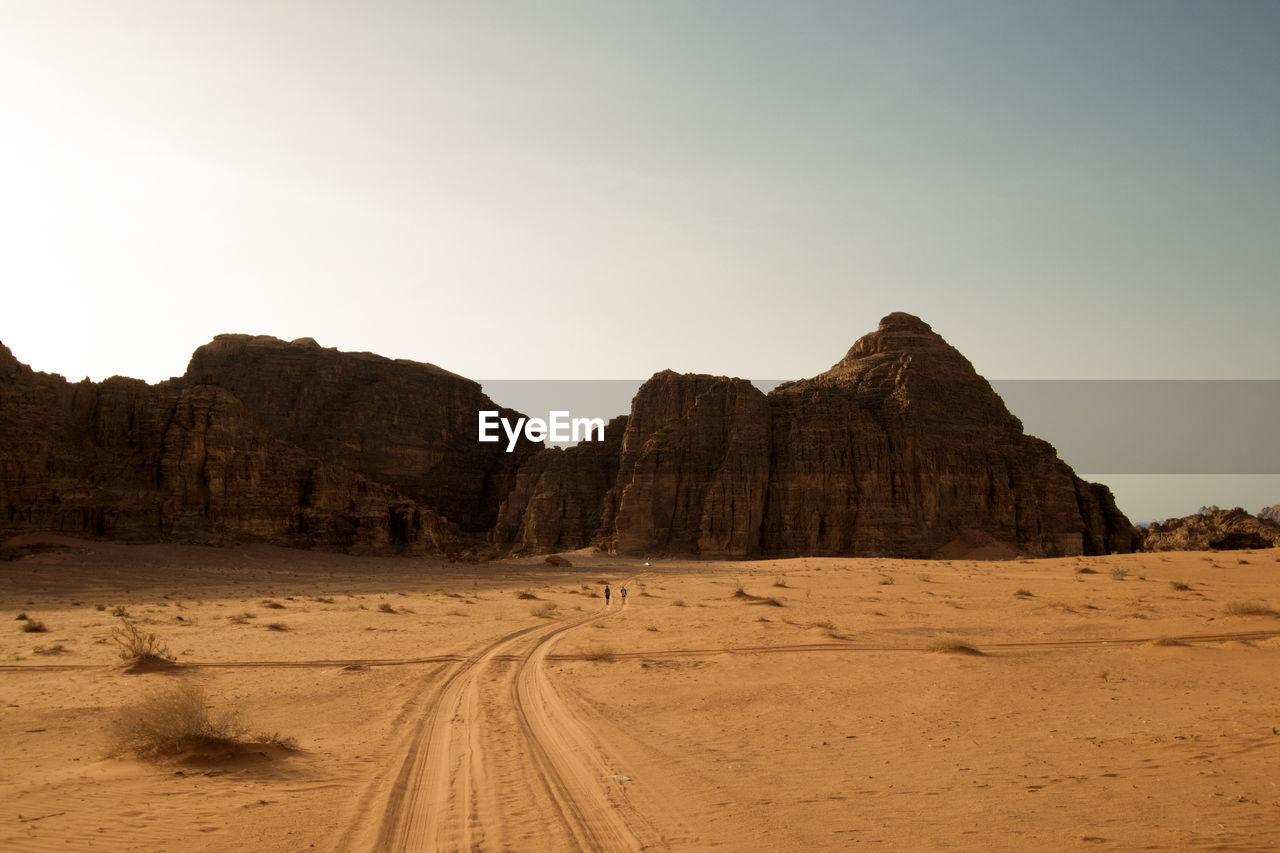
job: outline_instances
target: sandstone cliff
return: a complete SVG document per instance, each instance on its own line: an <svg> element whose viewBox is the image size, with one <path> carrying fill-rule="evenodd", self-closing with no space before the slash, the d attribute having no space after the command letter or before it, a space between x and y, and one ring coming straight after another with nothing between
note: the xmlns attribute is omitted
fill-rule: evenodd
<svg viewBox="0 0 1280 853"><path fill-rule="evenodd" d="M184 376L152 387L130 378L72 384L21 365L0 345L0 531L39 529L131 539L245 539L376 552L447 553L484 545L498 552L538 553L596 545L617 553L734 557L819 554L913 556L953 553L967 542L1036 556L1130 550L1133 530L1105 487L1080 481L1047 443L1030 436L965 358L915 316L893 313L826 373L763 393L745 380L665 371L643 384L628 415L609 424L605 441L563 450L477 442L477 411L497 408L476 383L433 366L323 348L313 342L224 334L196 351Z"/></svg>
<svg viewBox="0 0 1280 853"><path fill-rule="evenodd" d="M1190 516L1153 523L1142 537L1142 549L1149 551L1182 550L1225 550L1275 547L1280 544L1280 523L1250 515L1241 508L1226 510L1207 508Z"/></svg>

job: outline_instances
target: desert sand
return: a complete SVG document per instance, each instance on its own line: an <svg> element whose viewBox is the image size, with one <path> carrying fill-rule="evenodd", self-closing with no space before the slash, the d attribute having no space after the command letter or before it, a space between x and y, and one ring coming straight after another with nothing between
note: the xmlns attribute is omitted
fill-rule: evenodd
<svg viewBox="0 0 1280 853"><path fill-rule="evenodd" d="M568 569L527 558L475 564L350 556L258 546L131 545L40 536L6 543L61 545L2 563L0 657L0 849L9 850L729 850L1275 850L1280 843L1280 551L1180 552L1037 560L796 559L731 562L620 559L576 552ZM178 679L199 682L216 712L234 709L252 730L296 739L297 749L252 744L237 750L146 759L115 749L111 725L143 696ZM110 636L125 618L167 643L179 665L161 671L126 673ZM41 634L19 630L33 619L47 625ZM616 595L607 609L601 593L607 581Z"/></svg>

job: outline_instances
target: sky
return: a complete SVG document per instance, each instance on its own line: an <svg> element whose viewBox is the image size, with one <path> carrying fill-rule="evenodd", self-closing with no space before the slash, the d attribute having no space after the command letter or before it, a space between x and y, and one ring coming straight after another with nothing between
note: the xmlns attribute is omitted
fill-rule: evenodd
<svg viewBox="0 0 1280 853"><path fill-rule="evenodd" d="M430 362L470 377L500 379L641 379L663 369L754 377L808 377L826 369L891 310L919 314L991 379L1276 379L1280 346L1280 4L1265 0L937 2L418 2L310 0L0 0L0 338L23 363L73 379L121 374L155 381L182 373L192 350L223 331L316 338L322 345ZM1117 496L1135 519L1185 513L1202 504L1280 502L1280 477L1240 478L1222 490L1188 478Z"/></svg>

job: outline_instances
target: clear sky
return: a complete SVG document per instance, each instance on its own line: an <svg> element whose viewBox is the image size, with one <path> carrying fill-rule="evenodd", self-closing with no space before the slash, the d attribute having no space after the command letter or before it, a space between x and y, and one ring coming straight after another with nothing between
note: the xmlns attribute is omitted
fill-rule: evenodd
<svg viewBox="0 0 1280 853"><path fill-rule="evenodd" d="M518 3L301 0L0 0L0 338L24 363L74 379L122 374L155 381L182 372L192 349L222 331L261 333L424 361L476 378L641 378L663 368L754 377L805 377L826 369L890 310L922 316L991 378L1280 378L1280 4L1269 0L996 2L557 2ZM1125 506L1137 518L1169 512Z"/></svg>

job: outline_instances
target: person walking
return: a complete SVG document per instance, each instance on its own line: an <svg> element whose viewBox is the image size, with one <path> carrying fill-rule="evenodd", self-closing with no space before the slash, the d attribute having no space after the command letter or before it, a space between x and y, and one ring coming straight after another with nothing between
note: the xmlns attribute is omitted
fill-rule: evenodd
<svg viewBox="0 0 1280 853"><path fill-rule="evenodd" d="M620 587L620 596L622 605L625 606L627 597L627 590L625 586Z"/></svg>
<svg viewBox="0 0 1280 853"><path fill-rule="evenodd" d="M610 603L611 596L611 592L610 588L607 584L604 590L604 595L606 603L606 607L608 607Z"/></svg>

